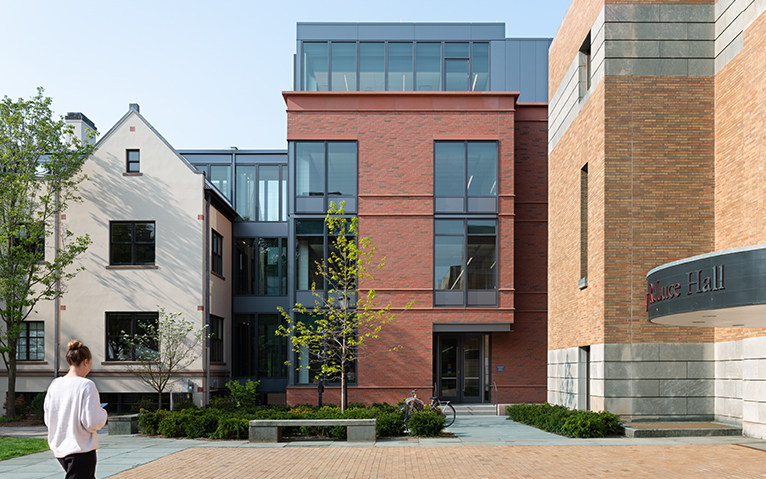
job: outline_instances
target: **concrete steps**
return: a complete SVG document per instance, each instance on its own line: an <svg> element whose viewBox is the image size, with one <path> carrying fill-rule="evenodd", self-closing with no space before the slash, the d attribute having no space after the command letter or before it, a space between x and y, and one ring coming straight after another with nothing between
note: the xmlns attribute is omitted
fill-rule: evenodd
<svg viewBox="0 0 766 479"><path fill-rule="evenodd" d="M452 404L458 416L465 416L488 415L497 416L497 406L493 404Z"/></svg>
<svg viewBox="0 0 766 479"><path fill-rule="evenodd" d="M633 422L624 424L625 434L628 437L693 437L716 436L742 436L742 427L712 422L671 422L653 423Z"/></svg>

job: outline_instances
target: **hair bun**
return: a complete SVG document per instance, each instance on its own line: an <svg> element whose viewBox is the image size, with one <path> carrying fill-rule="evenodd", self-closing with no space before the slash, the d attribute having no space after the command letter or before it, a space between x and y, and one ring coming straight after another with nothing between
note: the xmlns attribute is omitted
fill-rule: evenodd
<svg viewBox="0 0 766 479"><path fill-rule="evenodd" d="M70 341L68 345L68 350L75 350L80 348L84 345L83 344L80 340L75 339L71 341Z"/></svg>

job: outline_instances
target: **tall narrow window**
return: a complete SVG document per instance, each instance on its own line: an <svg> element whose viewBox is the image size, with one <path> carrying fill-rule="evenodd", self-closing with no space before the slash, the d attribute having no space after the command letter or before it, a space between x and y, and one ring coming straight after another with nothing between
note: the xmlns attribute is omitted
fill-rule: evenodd
<svg viewBox="0 0 766 479"><path fill-rule="evenodd" d="M591 36L589 32L579 50L579 98L582 99L591 87Z"/></svg>
<svg viewBox="0 0 766 479"><path fill-rule="evenodd" d="M416 43L416 90L421 91L441 91L441 43Z"/></svg>
<svg viewBox="0 0 766 479"><path fill-rule="evenodd" d="M360 91L385 91L385 80L384 65L385 67L384 43L360 43L359 48Z"/></svg>
<svg viewBox="0 0 766 479"><path fill-rule="evenodd" d="M136 173L140 172L140 150L126 150L126 173Z"/></svg>
<svg viewBox="0 0 766 479"><path fill-rule="evenodd" d="M472 66L472 75L470 79L471 84L469 90L474 91L489 91L489 43L472 43L472 58L471 62Z"/></svg>
<svg viewBox="0 0 766 479"><path fill-rule="evenodd" d="M587 287L588 265L588 166L586 163L580 171L580 277L579 286L581 290Z"/></svg>
<svg viewBox="0 0 766 479"><path fill-rule="evenodd" d="M287 251L286 238L259 238L258 243L258 295L287 295Z"/></svg>
<svg viewBox="0 0 766 479"><path fill-rule="evenodd" d="M213 230L211 237L211 271L222 276L223 276L223 236Z"/></svg>
<svg viewBox="0 0 766 479"><path fill-rule="evenodd" d="M305 91L329 91L328 62L328 42L322 42L320 43L304 43L303 46L303 87Z"/></svg>
<svg viewBox="0 0 766 479"><path fill-rule="evenodd" d="M331 69L332 73L331 82L331 89L334 91L357 91L356 73L357 69L356 62L356 43L331 43Z"/></svg>
<svg viewBox="0 0 766 479"><path fill-rule="evenodd" d="M251 295L255 294L256 267L255 238L237 238L235 241L236 252L235 250L235 274L234 295Z"/></svg>
<svg viewBox="0 0 766 479"><path fill-rule="evenodd" d="M236 210L239 216L237 220L244 221L255 221L256 217L256 165L236 165Z"/></svg>
<svg viewBox="0 0 766 479"><path fill-rule="evenodd" d="M388 91L413 91L413 43L388 43Z"/></svg>
<svg viewBox="0 0 766 479"><path fill-rule="evenodd" d="M280 190L281 186L280 177L280 165L258 165L258 221L267 222L273 222L281 220L280 208L282 207Z"/></svg>
<svg viewBox="0 0 766 479"><path fill-rule="evenodd" d="M258 314L258 377L264 377L275 378L287 376L287 338L275 334L282 320L279 314Z"/></svg>
<svg viewBox="0 0 766 479"><path fill-rule="evenodd" d="M445 65L445 91L469 91L469 43L446 43L444 47Z"/></svg>
<svg viewBox="0 0 766 479"><path fill-rule="evenodd" d="M321 220L299 220L295 222L296 233L297 261L297 272L296 277L298 290L310 290L313 284L320 290L324 289L324 282L322 277L317 272L316 264L324 261L324 222Z"/></svg>
<svg viewBox="0 0 766 479"><path fill-rule="evenodd" d="M44 321L25 321L20 324L21 331L18 339L16 357L17 361L42 361L45 359L44 348L45 343L44 326Z"/></svg>
<svg viewBox="0 0 766 479"><path fill-rule="evenodd" d="M221 316L210 315L210 360L213 362L224 362L224 343L223 339L224 329L224 320Z"/></svg>

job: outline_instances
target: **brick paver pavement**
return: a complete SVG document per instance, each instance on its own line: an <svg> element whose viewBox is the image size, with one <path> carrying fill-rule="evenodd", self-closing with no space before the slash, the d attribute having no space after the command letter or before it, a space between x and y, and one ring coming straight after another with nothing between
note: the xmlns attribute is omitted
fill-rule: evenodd
<svg viewBox="0 0 766 479"><path fill-rule="evenodd" d="M113 476L114 479L151 478L260 478L398 478L402 477L435 478L625 478L648 477L671 478L766 478L766 452L738 445L680 445L676 446L461 446L394 447L304 447L268 448L200 448L188 449Z"/></svg>

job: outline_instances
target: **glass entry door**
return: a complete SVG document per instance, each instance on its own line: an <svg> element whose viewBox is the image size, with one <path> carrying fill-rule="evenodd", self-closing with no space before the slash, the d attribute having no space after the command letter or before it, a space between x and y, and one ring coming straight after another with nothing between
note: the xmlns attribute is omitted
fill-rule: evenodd
<svg viewBox="0 0 766 479"><path fill-rule="evenodd" d="M442 334L436 336L436 372L437 394L443 400L448 400L458 403L481 403L484 386L484 356L484 334Z"/></svg>

